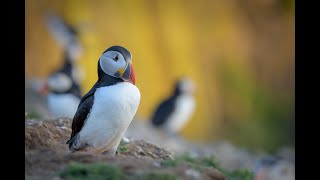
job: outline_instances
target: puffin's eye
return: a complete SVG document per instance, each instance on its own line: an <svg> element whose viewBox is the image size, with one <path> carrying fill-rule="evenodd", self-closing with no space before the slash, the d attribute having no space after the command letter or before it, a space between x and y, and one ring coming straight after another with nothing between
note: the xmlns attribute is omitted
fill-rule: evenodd
<svg viewBox="0 0 320 180"><path fill-rule="evenodd" d="M117 54L114 59L116 61L118 61L119 57L118 58L118 54Z"/></svg>

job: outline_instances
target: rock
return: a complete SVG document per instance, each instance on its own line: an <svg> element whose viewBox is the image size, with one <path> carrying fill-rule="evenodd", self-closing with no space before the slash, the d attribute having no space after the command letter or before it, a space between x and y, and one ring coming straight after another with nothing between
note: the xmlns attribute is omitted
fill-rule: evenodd
<svg viewBox="0 0 320 180"><path fill-rule="evenodd" d="M143 140L135 140L125 141L121 144L123 151L119 151L115 157L107 157L103 155L95 155L83 152L79 153L69 153L66 141L68 140L72 130L70 129L72 120L67 118L51 119L40 120L28 119L26 115L25 124L25 175L26 179L62 179L58 174L72 162L87 163L91 163L104 162L119 167L121 170L128 178L140 175L160 176L168 174L183 179L225 179L223 174L213 168L205 168L201 173L191 169L189 166L183 165L175 167L165 167L161 166L161 161L169 159L174 159L174 155L172 153L165 149Z"/></svg>
<svg viewBox="0 0 320 180"><path fill-rule="evenodd" d="M154 139L145 131L147 138L133 136L133 130L129 130L130 139L126 138L120 143L116 157L108 158L102 155L94 155L86 153L69 153L66 141L70 138L72 119L68 118L49 119L30 119L26 112L25 121L25 151L26 179L41 179L49 177L58 178L56 175L60 170L66 167L69 163L74 161L84 163L106 162L121 167L122 171L128 175L135 175L143 173L154 172L168 173L183 179L225 179L225 176L218 170L212 167L204 167L201 171L185 164L176 166L162 166L161 162L169 159L174 160L176 156L184 152L189 152L190 158L200 158L210 154L215 156L220 163L221 167L225 169L232 170L242 167L252 170L256 161L263 155L261 154L250 152L235 146L227 142L223 142L212 144L199 144L188 142L178 137L169 137L164 134L154 134ZM278 177L290 179L294 178L294 150L288 148L280 150L277 155L287 162L285 163L280 163L276 166L265 168L267 178L272 178ZM136 129L138 123L135 123Z"/></svg>
<svg viewBox="0 0 320 180"><path fill-rule="evenodd" d="M41 121L35 120L25 120L25 149L27 150L43 148L50 148L54 149L58 151L67 151L66 141L67 141L70 136L71 132L71 129L67 126L65 126L66 119L64 122L57 120L58 121L48 120Z"/></svg>
<svg viewBox="0 0 320 180"><path fill-rule="evenodd" d="M143 158L160 159L164 160L165 159L173 159L172 154L168 151L164 149L158 147L152 144L142 140L138 140L134 141L131 141L125 145L128 149L128 151L126 152L121 153L121 154L129 156L133 156L137 158Z"/></svg>

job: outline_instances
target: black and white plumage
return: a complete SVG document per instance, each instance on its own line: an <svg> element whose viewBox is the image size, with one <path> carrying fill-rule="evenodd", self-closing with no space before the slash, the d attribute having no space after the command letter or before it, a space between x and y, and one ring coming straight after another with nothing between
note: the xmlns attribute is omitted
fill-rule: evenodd
<svg viewBox="0 0 320 180"><path fill-rule="evenodd" d="M81 98L81 91L80 87L74 79L72 79L70 67L67 63L63 68L57 71L52 73L47 80L47 81L42 90L41 94L47 93L47 103L49 112L52 116L56 118L61 117L67 117L72 118L76 111Z"/></svg>
<svg viewBox="0 0 320 180"><path fill-rule="evenodd" d="M73 119L72 126L72 133L70 138L67 142L70 152L81 151L87 151L98 154L103 153L110 155L114 155L119 144L126 130L130 124L138 108L140 101L140 91L135 85L135 76L131 60L132 58L130 52L126 49L120 46L112 46L103 52L98 62L98 80L87 94L82 97L76 113Z"/></svg>
<svg viewBox="0 0 320 180"><path fill-rule="evenodd" d="M153 114L151 119L151 123L156 127L162 127L169 132L175 134L179 132L187 123L190 119L194 111L195 107L195 102L193 94L195 86L191 79L184 78L180 80L176 83L175 88L171 96L166 99L160 103Z"/></svg>
<svg viewBox="0 0 320 180"><path fill-rule="evenodd" d="M80 29L79 31L76 27L69 24L63 19L55 14L51 13L48 13L45 19L45 23L47 26L48 30L52 36L56 41L63 49L64 53L64 66L68 64L69 65L70 64L72 68L70 69L71 71L72 78L78 83L84 78L84 74L75 64L76 61L80 58L83 53L83 48L81 43L79 39L79 35Z"/></svg>
<svg viewBox="0 0 320 180"><path fill-rule="evenodd" d="M58 42L63 49L64 52L63 57L62 66L50 74L46 82L42 88L41 94L47 94L47 101L49 113L54 117L68 117L72 118L76 111L82 95L81 90L79 83L82 78L83 78L83 74L76 65L75 63L82 54L82 47L78 38L78 33L75 27L72 26L67 23L60 17L51 13L46 16L45 21L49 31L54 39Z"/></svg>

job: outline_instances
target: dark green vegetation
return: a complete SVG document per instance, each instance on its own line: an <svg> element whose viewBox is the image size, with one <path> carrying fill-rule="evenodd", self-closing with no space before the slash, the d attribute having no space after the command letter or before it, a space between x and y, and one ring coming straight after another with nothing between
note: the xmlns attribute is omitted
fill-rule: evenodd
<svg viewBox="0 0 320 180"><path fill-rule="evenodd" d="M120 167L100 162L87 164L71 162L63 171L62 170L59 174L60 177L66 180L89 180L93 179L98 180L123 180L127 179L142 180L150 180L148 179L157 180L174 180L178 178L174 174L162 172L154 170L150 172L144 173L140 173L132 176L125 173ZM174 167L182 165L187 165L200 172L203 172L204 169L210 167L216 168L224 174L228 180L253 180L253 173L246 169L238 169L233 171L229 171L224 169L220 167L219 163L214 156L207 157L201 158L195 158L186 153L186 154L178 157L174 160L169 159L162 161L161 164L164 167Z"/></svg>
<svg viewBox="0 0 320 180"><path fill-rule="evenodd" d="M41 117L42 116L38 113L34 111L30 111L32 112L29 112L25 114L25 118L30 119L40 119Z"/></svg>
<svg viewBox="0 0 320 180"><path fill-rule="evenodd" d="M225 107L223 107L228 115L224 116L224 121L222 134L233 140L233 143L240 146L255 150L263 150L273 154L278 148L284 145L290 146L294 146L294 104L293 99L288 96L288 92L275 93L272 89L265 89L263 82L257 80L254 75L247 71L242 70L225 62L220 64L219 69L219 74L218 78L222 86L221 90L226 94L221 97L223 102L225 102ZM238 112L232 112L237 108Z"/></svg>
<svg viewBox="0 0 320 180"><path fill-rule="evenodd" d="M150 180L148 179L157 180L176 180L177 178L173 175L168 173L158 172L151 172L138 174L134 176L130 176L125 174L122 170L122 169L117 166L115 166L105 163L100 162L87 164L81 163L72 162L62 171L59 174L60 177L66 180L123 180L127 179L142 180Z"/></svg>
<svg viewBox="0 0 320 180"><path fill-rule="evenodd" d="M125 179L125 176L120 168L104 163L96 163L86 164L72 162L64 170L59 173L60 177L67 180L93 180L91 179L100 180L114 180Z"/></svg>
<svg viewBox="0 0 320 180"><path fill-rule="evenodd" d="M175 180L178 178L175 175L167 173L159 172L149 172L151 173L146 173L137 175L132 179L136 180Z"/></svg>
<svg viewBox="0 0 320 180"><path fill-rule="evenodd" d="M120 142L120 143L117 149L117 152L120 153L128 152L128 148L126 146L127 143L122 139Z"/></svg>
<svg viewBox="0 0 320 180"><path fill-rule="evenodd" d="M182 164L186 164L197 170L201 172L204 168L208 167L212 167L217 169L225 175L228 180L253 180L253 173L250 171L246 169L238 169L233 171L229 171L222 168L219 163L217 159L213 156L198 158L190 156L190 154L186 153L176 158L173 160L169 159L162 162L162 166L169 167L173 167L178 166Z"/></svg>
<svg viewBox="0 0 320 180"><path fill-rule="evenodd" d="M253 180L254 178L253 173L250 171L246 169L237 169L237 170L230 172L225 172L225 177L226 175L227 179L234 180Z"/></svg>

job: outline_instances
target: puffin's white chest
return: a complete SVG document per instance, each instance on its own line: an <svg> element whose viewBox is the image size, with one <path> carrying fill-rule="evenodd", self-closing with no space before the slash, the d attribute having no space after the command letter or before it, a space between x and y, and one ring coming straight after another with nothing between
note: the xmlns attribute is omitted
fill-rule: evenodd
<svg viewBox="0 0 320 180"><path fill-rule="evenodd" d="M74 114L75 114L80 101L80 98L77 97L70 93L66 94L59 94L49 93L47 98L48 102L48 108L52 116L57 117L66 117L73 118Z"/></svg>
<svg viewBox="0 0 320 180"><path fill-rule="evenodd" d="M137 87L131 84L132 83L123 82L115 85L106 87L98 88L94 94L94 102L89 116L86 121L84 126L80 132L80 140L92 146L97 147L112 146L120 141L123 135L130 124L138 108L140 101L140 93Z"/></svg>
<svg viewBox="0 0 320 180"><path fill-rule="evenodd" d="M193 96L189 95L180 95L177 99L175 105L175 109L169 117L165 126L166 126L167 129L172 132L177 132L187 123L194 111L195 106L195 102Z"/></svg>

